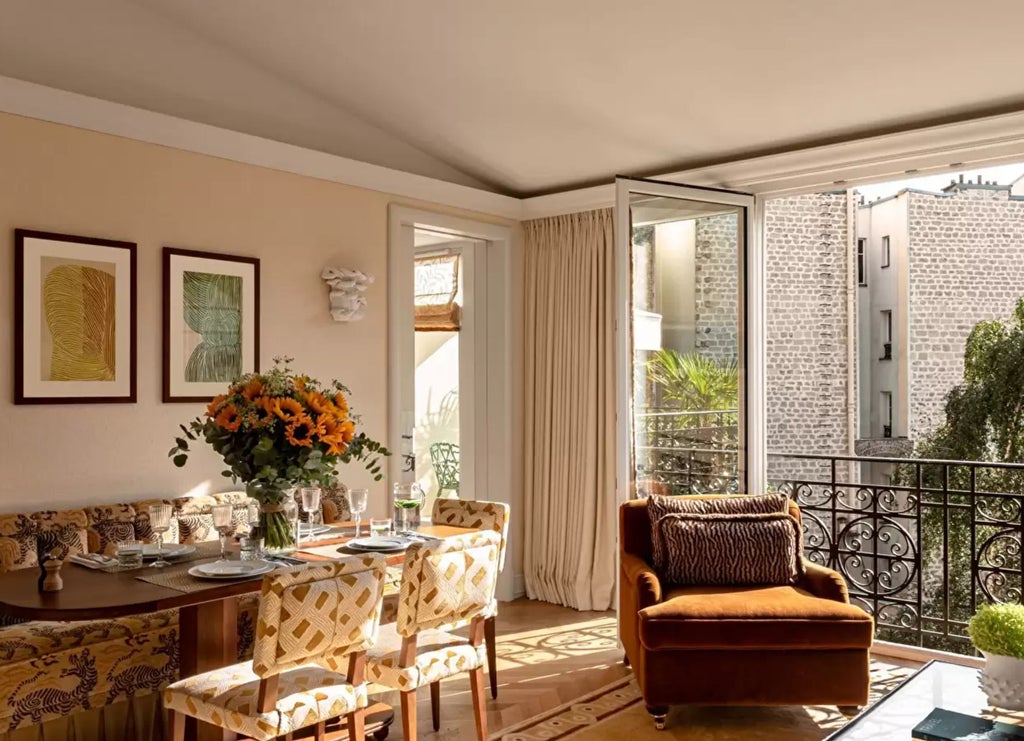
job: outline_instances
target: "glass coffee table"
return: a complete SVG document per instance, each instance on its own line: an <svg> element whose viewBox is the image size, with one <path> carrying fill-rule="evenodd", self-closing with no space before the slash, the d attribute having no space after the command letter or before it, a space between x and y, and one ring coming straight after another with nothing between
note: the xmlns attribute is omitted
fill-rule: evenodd
<svg viewBox="0 0 1024 741"><path fill-rule="evenodd" d="M827 737L824 741L910 741L913 728L937 708L1024 726L1024 712L996 710L991 707L979 685L979 670L938 660L929 662L889 694L849 722L846 726Z"/></svg>

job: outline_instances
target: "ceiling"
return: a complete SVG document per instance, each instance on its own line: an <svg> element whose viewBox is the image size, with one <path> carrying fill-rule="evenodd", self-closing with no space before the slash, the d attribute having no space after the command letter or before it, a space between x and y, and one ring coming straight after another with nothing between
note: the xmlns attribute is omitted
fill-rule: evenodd
<svg viewBox="0 0 1024 741"><path fill-rule="evenodd" d="M532 195L607 181L615 174L644 175L1024 107L1024 92L1017 75L1024 4L1009 0L923 0L839 2L788 0L695 3L684 0L426 0L1 0L0 74L453 182L513 195Z"/></svg>

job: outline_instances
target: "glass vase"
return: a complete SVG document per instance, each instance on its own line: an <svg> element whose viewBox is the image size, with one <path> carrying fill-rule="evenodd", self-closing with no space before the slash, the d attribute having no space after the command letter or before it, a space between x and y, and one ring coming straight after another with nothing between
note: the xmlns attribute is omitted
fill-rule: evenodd
<svg viewBox="0 0 1024 741"><path fill-rule="evenodd" d="M265 551L269 553L278 553L294 550L296 546L297 507L294 501L293 489L280 489L250 484L247 488L250 497L259 501L258 531L257 535L262 537Z"/></svg>

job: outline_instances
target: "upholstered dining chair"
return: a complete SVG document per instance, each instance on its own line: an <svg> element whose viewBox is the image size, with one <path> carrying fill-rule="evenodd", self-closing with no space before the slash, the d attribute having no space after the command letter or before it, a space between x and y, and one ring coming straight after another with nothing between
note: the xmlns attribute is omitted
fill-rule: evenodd
<svg viewBox="0 0 1024 741"><path fill-rule="evenodd" d="M504 503L440 498L435 501L432 514L432 523L460 527L492 530L500 535L500 549L498 567L499 572L504 568L510 508ZM496 660L496 626L497 602L494 602L494 612L486 616L484 624L485 638L488 660L488 673L492 698L498 698L498 684Z"/></svg>
<svg viewBox="0 0 1024 741"><path fill-rule="evenodd" d="M265 576L262 587L253 660L179 680L164 690L164 704L170 713L171 741L185 740L185 715L260 741L269 741L315 725L315 739L324 740L327 720L347 715L349 738L363 739L365 727L364 710L368 705L365 672L366 650L375 643L379 630L386 561L381 555L360 555L322 564L303 566Z"/></svg>
<svg viewBox="0 0 1024 741"><path fill-rule="evenodd" d="M500 552L500 536L490 530L446 538L435 543L415 543L407 552L403 568L396 624L382 626L379 642L368 651L366 673L368 680L400 691L404 739L416 741L416 690L425 685L430 685L433 727L440 728L440 681L463 672L470 672L471 690L478 741L487 741L487 728L483 676L483 666L486 660L483 643L484 619L492 613ZM468 639L449 632L448 627L466 621L470 624Z"/></svg>

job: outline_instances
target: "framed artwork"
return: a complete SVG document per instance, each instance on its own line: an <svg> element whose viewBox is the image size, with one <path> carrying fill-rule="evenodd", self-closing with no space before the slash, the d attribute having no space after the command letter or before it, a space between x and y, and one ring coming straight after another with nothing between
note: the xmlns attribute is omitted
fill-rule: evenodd
<svg viewBox="0 0 1024 741"><path fill-rule="evenodd" d="M134 403L136 399L136 243L18 229L15 234L15 404L92 403Z"/></svg>
<svg viewBox="0 0 1024 741"><path fill-rule="evenodd" d="M240 374L259 370L260 294L260 259L178 249L165 247L163 253L163 402L208 402Z"/></svg>

